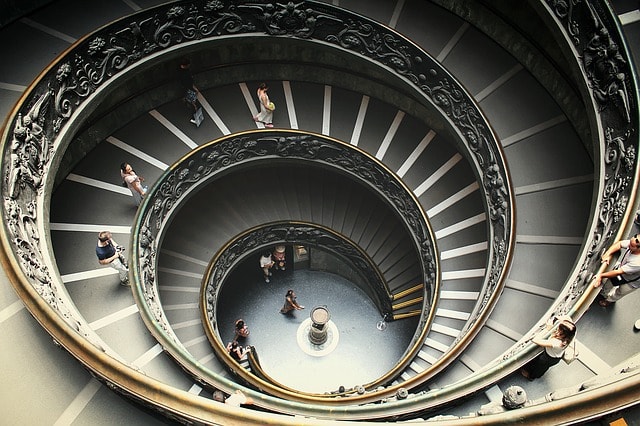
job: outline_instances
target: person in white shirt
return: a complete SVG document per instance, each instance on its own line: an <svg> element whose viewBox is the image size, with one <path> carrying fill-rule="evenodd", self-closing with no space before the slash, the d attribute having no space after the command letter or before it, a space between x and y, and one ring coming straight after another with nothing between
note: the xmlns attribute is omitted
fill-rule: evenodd
<svg viewBox="0 0 640 426"><path fill-rule="evenodd" d="M608 279L600 293L598 302L600 306L606 307L614 303L618 300L640 287L640 240L637 234L628 240L621 240L615 243L602 255L601 260L603 264L609 265L613 254L617 252L623 251L622 257L613 269L601 273L595 274L593 281L593 286L597 288L602 284L602 279Z"/></svg>
<svg viewBox="0 0 640 426"><path fill-rule="evenodd" d="M527 363L521 370L521 374L529 380L532 380L541 377L550 367L555 365L561 360L565 350L575 336L576 331L576 327L569 317L564 317L560 319L555 318L547 323L547 329L552 328L557 322L557 327L550 337L546 339L539 336L533 337L532 342L545 349L536 357Z"/></svg>
<svg viewBox="0 0 640 426"><path fill-rule="evenodd" d="M123 181L131 192L136 206L140 206L142 199L146 193L147 188L142 186L143 178L138 176L132 168L131 165L125 162L121 164L121 177Z"/></svg>
<svg viewBox="0 0 640 426"><path fill-rule="evenodd" d="M274 262L269 251L265 251L262 255L259 262L260 266L263 271L263 277L266 283L269 283L270 281L269 277L272 276L272 272L270 271L274 264Z"/></svg>

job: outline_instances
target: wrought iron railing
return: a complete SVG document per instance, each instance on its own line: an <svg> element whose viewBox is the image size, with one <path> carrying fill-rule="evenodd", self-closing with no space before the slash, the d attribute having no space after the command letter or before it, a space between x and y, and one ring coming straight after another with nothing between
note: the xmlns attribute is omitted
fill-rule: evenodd
<svg viewBox="0 0 640 426"><path fill-rule="evenodd" d="M396 370L407 364L423 342L433 315L432 305L436 299L437 257L434 250L433 234L419 204L410 191L383 165L356 147L319 135L290 130L264 130L231 135L201 146L187 154L160 177L146 196L141 206L134 226L131 268L136 286L134 293L142 316L150 330L167 351L197 378L216 377L215 373L205 372L174 335L161 305L156 278L157 256L165 229L182 204L201 188L214 184L218 178L248 165L257 166L261 162L286 161L299 163L304 162L338 171L383 198L405 226L408 238L412 241L423 280L431 285L424 285L425 311L407 351L411 354L404 357ZM216 341L215 313L218 291L227 272L249 249L302 236L307 232L305 239L336 240L335 234L316 226L310 232L302 226L293 224L265 226L230 242L218 255L213 270L207 274L207 283L203 293L203 315L208 319L208 336ZM362 262L362 256L355 258L355 247L340 248L335 242L332 246L366 269L377 270ZM375 290L389 307L390 295L385 283L380 282ZM306 396L301 393L287 393L287 397L301 400ZM261 386L277 394L278 390L266 383ZM222 343L213 346L221 352ZM211 384L218 387L220 382L214 380ZM377 382L368 387L378 386Z"/></svg>
<svg viewBox="0 0 640 426"><path fill-rule="evenodd" d="M101 98L100 93L114 78L141 62L181 44L228 35L264 33L273 36L283 36L318 42L356 55L390 72L421 100L427 108L434 108L441 113L452 132L460 136L464 153L474 165L481 183L489 217L489 250L487 272L477 306L459 337L460 351L476 332L496 300L501 288L512 242L513 211L509 181L499 144L472 98L456 80L430 56L406 39L391 30L350 12L322 3L313 2L276 4L260 1L252 3L213 1L180 2L146 11L104 28L79 42L44 74L11 120L14 132L5 133L4 174L8 197L13 204L6 209L27 211L28 206L21 201L36 199L35 194L42 193L46 205L47 197L43 177L55 169L78 126L72 117L83 117L92 107L92 100ZM37 269L48 286L64 293L48 273L56 267L41 257L48 251L39 240L22 238L30 260L22 262L23 271ZM75 312L73 322L84 324L83 319ZM435 280L434 276L424 282L429 287ZM425 235L416 235L419 240L428 241Z"/></svg>
<svg viewBox="0 0 640 426"><path fill-rule="evenodd" d="M280 244L296 244L321 248L328 251L348 264L350 269L358 275L368 287L367 293L375 295L373 301L380 311L381 318L391 312L391 292L382 274L375 263L362 248L345 236L329 229L315 224L290 221L284 221L275 223L269 223L247 231L228 242L226 246L221 249L212 260L206 272L201 293L201 306L203 310L203 316L209 324L211 333L217 333L217 301L221 290L230 275L249 255L253 255L266 248Z"/></svg>
<svg viewBox="0 0 640 426"><path fill-rule="evenodd" d="M95 371L108 370L114 363L97 359L106 348L93 334L66 294L50 254L46 212L56 168L77 127L75 121L116 75L127 71L131 65L178 44L216 35L258 32L321 41L362 56L396 73L424 95L424 100L444 112L469 149L469 158L478 168L490 217L491 234L490 257L481 304L489 308L500 287L508 261L513 227L511 194L501 152L475 104L455 80L425 54L397 34L360 17L324 4L309 2L285 5L256 2L251 6L220 1L182 3L158 8L113 24L82 40L40 76L13 112L3 133L3 248L13 269L10 273L25 303L55 337ZM591 277L599 268L598 255L625 232L636 201L638 117L637 80L613 13L604 1L566 2L565 1L529 2L540 7L541 13L554 22L561 35L572 43L576 65L585 79L574 83L589 92L588 103L595 110L593 126L600 163L596 202L598 206L579 265L551 313L572 313L578 316L587 308L592 294L589 285ZM454 386L376 407L365 406L334 413L336 417L381 416L391 413L407 413L434 406L488 385L496 371L529 356L533 349L527 342L529 337L507 355L500 366L493 365L479 374ZM479 312L470 319L468 337L483 314ZM121 380L145 380L132 372L126 372ZM144 389L134 386L121 389L126 393L144 393ZM96 348L88 348L80 343L89 340ZM582 401L583 405L589 404L587 395ZM519 414L526 417L526 409Z"/></svg>

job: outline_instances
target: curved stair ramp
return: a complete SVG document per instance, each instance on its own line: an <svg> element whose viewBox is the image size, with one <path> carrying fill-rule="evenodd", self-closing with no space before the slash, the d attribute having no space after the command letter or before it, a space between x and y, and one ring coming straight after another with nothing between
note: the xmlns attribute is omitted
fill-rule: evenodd
<svg viewBox="0 0 640 426"><path fill-rule="evenodd" d="M567 165L553 149L587 158L592 154L583 148L584 126L576 132L571 128L576 119L566 105L558 106L541 85L534 90L536 73L529 74L509 55L472 26L430 3L400 2L394 10L389 4L363 11L407 34L451 70L476 98L502 142L515 187L518 221L513 267L502 296L491 317L459 361L427 385L434 390L450 382L460 388L474 389L473 383L462 379L504 353L506 361L524 359L531 350L518 354L547 310L562 312L573 308L578 316L589 304L571 305L582 292L582 285L592 267L583 265L580 274L571 270L573 262L583 258L583 235L605 235L613 239L612 229L622 229L619 217L601 209L596 225L589 225L585 212L590 211L593 174L589 161L576 161ZM118 241L127 241L134 208L106 162L83 161L57 190L52 200L51 240L55 251L55 262L73 303L90 326L79 328L92 341L109 342L100 348L174 387L195 393L209 394L160 356L161 349L146 333L126 292L113 292L111 271L96 268L92 251L69 249L94 246L96 231L111 227ZM330 131L378 156L415 191L432 223L442 257L443 287L433 331L447 337L444 343L434 335L427 351L444 350L470 318L460 306L473 305L474 286L480 279L488 245L482 231L459 236L460 229L484 228L487 217L470 207L478 205L473 180L451 176L471 176L467 170L460 175L441 169L442 182L456 182L444 192L423 182L435 174L419 174L420 167L408 165L412 145L401 143L386 130L386 139L356 139L360 112L373 99L326 85L315 90L322 98L343 96L356 100L349 108L356 117L353 134L335 119L340 114L323 115L322 123L301 119L302 127L315 126L315 131ZM171 162L205 140L187 126L179 133L171 124L171 111L161 107L149 113L147 123L129 144L124 133L109 137L91 154L96 158L128 158L141 164L135 168L152 183ZM200 247L189 253L168 250L161 253L164 266L157 271L170 282L177 276L195 283L204 270L210 253L202 261ZM412 282L399 286L400 315L411 313L418 301L411 297ZM172 147L135 144L145 141L147 126L165 128L153 139L181 141ZM224 121L215 115L221 108L214 109L209 122L211 134L228 134L234 119ZM612 132L601 132L609 154L628 144L628 138ZM411 25L415 16L434 20L433 28L443 29L440 36L432 38L422 36L423 24ZM410 117L391 107L389 128L402 128ZM117 208L115 216L83 202L94 197ZM188 335L193 319L176 320L171 325L177 333ZM420 371L438 359L438 351L416 360L415 371ZM66 210L61 202L71 192L82 201L78 209ZM37 216L24 208L15 211L27 227ZM511 320L514 304L527 308L517 326ZM424 127L422 145L437 146L428 139L441 136ZM173 312L188 311L192 302L163 306ZM624 163L607 164L612 176L625 172ZM190 292L165 286L165 297ZM297 88L295 81L283 83L281 99L288 99L287 86ZM624 205L630 186L621 185L618 192ZM95 306L94 298L112 300L113 304ZM563 402L565 408L580 406L580 399ZM121 341L122 330L140 337ZM604 238L593 244L595 252L608 243ZM202 336L194 336L188 346L201 344ZM581 375L584 368L578 363L570 367ZM235 224L244 220L242 213L228 222ZM291 127L297 122L287 106ZM605 111L604 123L609 118L614 107ZM489 398L500 389L492 388L486 394ZM238 131L247 126L236 119ZM474 58L472 66L460 58ZM205 92L203 100L216 101ZM77 268L74 257L85 267ZM571 218L566 223L557 220L564 217ZM233 89L243 91L242 83ZM483 402L481 394L473 400ZM564 281L571 284L563 290Z"/></svg>

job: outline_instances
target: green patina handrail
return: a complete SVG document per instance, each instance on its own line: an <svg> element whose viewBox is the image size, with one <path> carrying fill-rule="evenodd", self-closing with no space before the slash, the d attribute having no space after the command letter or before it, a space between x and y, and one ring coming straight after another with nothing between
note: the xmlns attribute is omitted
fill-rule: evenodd
<svg viewBox="0 0 640 426"><path fill-rule="evenodd" d="M154 53L185 41L189 33L177 25L178 20L197 28L199 15L163 6L121 21L79 41L60 59L41 74L10 115L2 132L4 193L2 247L12 281L30 310L57 340L104 380L113 380L123 393L146 399L145 387L154 388L155 402L166 408L177 398L199 412L194 418L208 418L195 406L202 406L200 399L167 389L157 389L153 381L134 371L123 367L118 361L104 354L82 318L74 310L61 284L49 252L44 200L48 199L55 167L64 151L56 148L66 146L74 129L73 120L81 113L84 101L93 100L97 88L108 84L108 80L144 57L137 46L144 46L147 53ZM559 30L575 43L575 58L584 58L583 52L590 49L595 53L612 44L620 48L627 63L619 64L625 87L617 87L630 103L621 110L602 94L610 93L603 84L616 83L616 77L610 82L595 73L594 65L581 64L586 86L592 87L593 107L598 110L598 126L605 161L599 177L598 201L600 208L582 260L563 295L563 300L553 309L578 312L585 309L590 277L596 269L593 255L619 237L631 223L637 180L636 146L638 123L637 77L614 15L604 1L589 1L573 6L577 14L570 16L558 9L544 12L556 17ZM137 43L117 49L104 45L106 38L99 37L117 28L131 28L130 22L149 24L149 18L169 9L167 25L157 34L182 34L178 37L157 38L158 44ZM385 404L384 409L375 406L351 407L335 414L338 419L347 414L359 419L393 412L400 413L428 407L430 398L446 394L454 396L463 391L453 387L417 396L413 399ZM399 54L388 56L393 62L383 63L421 88L446 112L452 98L430 84L429 74L413 73L402 60L425 56ZM314 33L307 23L318 24L319 18L327 18L319 11L345 16L373 25L370 21L327 5L305 2L313 14L291 30L279 26L277 20L268 22L267 33L275 36L274 30L284 30L283 35L308 38ZM193 2L195 8L220 17L216 24L239 23L225 28L239 32L256 30L241 25L220 1ZM502 188L491 174L501 172L488 167L482 181L492 207L500 206ZM487 385L499 368L493 367L460 384L466 386L466 392ZM363 55L352 42L367 36L347 26L342 34L350 37L334 40L341 47ZM518 360L533 349L526 345L517 347L507 358L507 365L517 365ZM603 28L609 31L604 44L593 44L593 36ZM467 134L461 129L464 139L473 146L476 142L474 130ZM610 397L630 389L637 389L637 381L632 386L621 386ZM590 404L589 396L577 399L577 406ZM24 160L22 150L28 145L35 148ZM250 420L251 414L231 411L230 417L243 416ZM574 33L577 21L585 26L579 34ZM397 34L389 31L394 43L402 39ZM78 55L76 63L64 62L73 55ZM579 10L586 19L575 20ZM453 117L454 124L461 124L460 117ZM143 42L147 34L143 30L139 36ZM255 2L260 8L264 12L265 3ZM507 254L512 239L507 237ZM206 410L217 408L205 403ZM527 416L527 409L517 415ZM99 346L86 345L87 340ZM500 271L498 282L504 280ZM556 5L564 2L547 2Z"/></svg>

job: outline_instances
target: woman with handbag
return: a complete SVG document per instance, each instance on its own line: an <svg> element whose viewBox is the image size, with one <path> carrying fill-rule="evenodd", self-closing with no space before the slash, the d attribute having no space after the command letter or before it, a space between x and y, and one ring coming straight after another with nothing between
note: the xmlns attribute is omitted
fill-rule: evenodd
<svg viewBox="0 0 640 426"><path fill-rule="evenodd" d="M551 367L557 364L563 357L565 351L574 338L576 333L576 326L567 316L560 319L556 318L547 322L547 329L551 329L557 322L557 328L547 340L539 336L533 337L532 342L544 348L540 354L524 366L521 370L521 374L530 381L540 377Z"/></svg>
<svg viewBox="0 0 640 426"><path fill-rule="evenodd" d="M275 105L269 99L267 92L269 88L266 83L261 83L257 90L257 96L259 101L260 107L260 112L257 116L253 117L254 121L262 123L268 128L272 128L273 112L275 109Z"/></svg>

